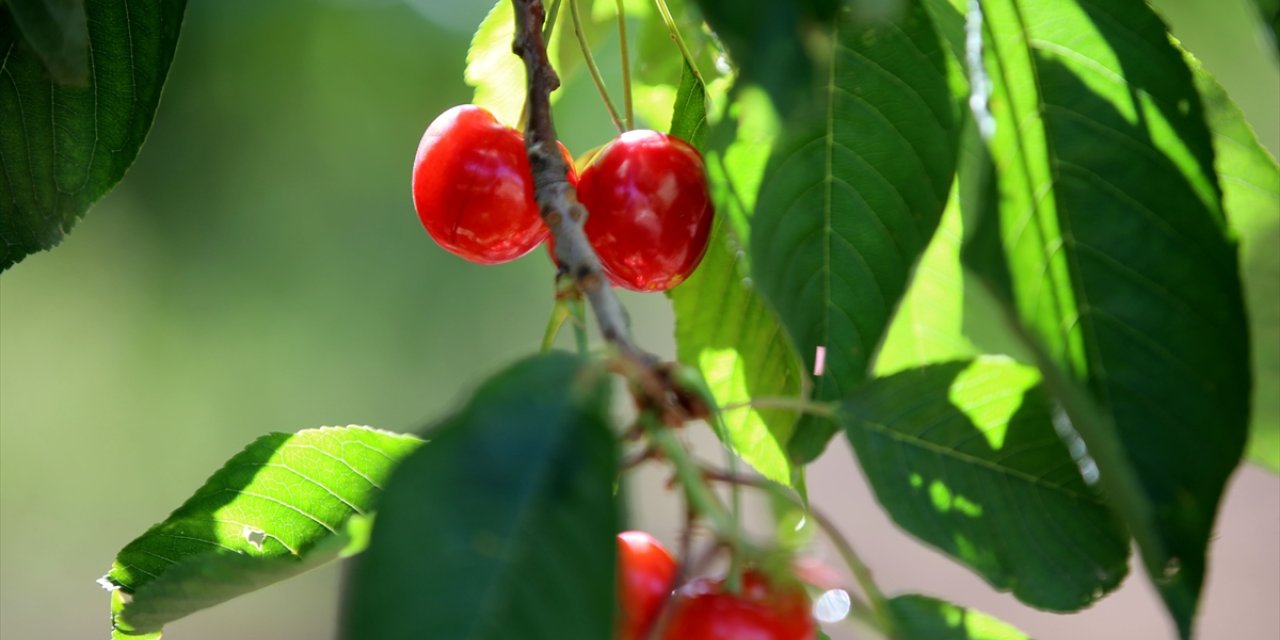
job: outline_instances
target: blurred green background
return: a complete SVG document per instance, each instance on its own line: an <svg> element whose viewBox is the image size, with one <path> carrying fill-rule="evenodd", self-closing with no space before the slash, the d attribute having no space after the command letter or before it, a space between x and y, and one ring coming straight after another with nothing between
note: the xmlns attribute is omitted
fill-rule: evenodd
<svg viewBox="0 0 1280 640"><path fill-rule="evenodd" d="M0 278L0 637L7 639L106 637L108 596L96 585L118 548L168 513L228 457L261 434L329 424L367 424L394 430L416 430L455 405L487 372L536 349L551 305L551 264L541 250L513 264L480 269L435 247L418 223L409 198L409 167L421 132L436 113L470 98L462 76L467 43L490 3L449 0L354 0L302 3L279 0L194 0L154 128L125 181L92 210L59 249L30 257ZM1265 43L1247 31L1247 1L1161 0L1180 35L1241 103L1274 154L1280 147L1280 76ZM170 637L191 640L219 637L304 639L331 638L340 568L330 567L171 625ZM577 77L555 111L562 138L575 153L605 143L613 131L589 83ZM672 355L670 311L661 295L625 297L644 345ZM616 53L598 60L616 88Z"/></svg>

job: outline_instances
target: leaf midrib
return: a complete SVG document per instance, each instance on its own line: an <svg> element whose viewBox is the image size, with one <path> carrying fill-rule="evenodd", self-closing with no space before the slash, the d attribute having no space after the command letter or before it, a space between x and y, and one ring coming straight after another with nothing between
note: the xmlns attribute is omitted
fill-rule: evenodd
<svg viewBox="0 0 1280 640"><path fill-rule="evenodd" d="M1073 500L1101 506L1106 504L1099 498L1091 495L1078 493L1066 487L1048 482L1042 478L969 454L902 432L880 422L862 416L852 415L850 425L864 426L870 431L881 435L899 443L913 446L942 458L979 467L1002 477L1017 479L1027 483L1064 496Z"/></svg>

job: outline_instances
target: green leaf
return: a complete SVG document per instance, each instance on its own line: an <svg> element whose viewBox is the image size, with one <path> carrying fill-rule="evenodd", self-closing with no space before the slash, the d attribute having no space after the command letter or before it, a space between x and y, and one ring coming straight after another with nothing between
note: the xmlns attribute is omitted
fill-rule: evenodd
<svg viewBox="0 0 1280 640"><path fill-rule="evenodd" d="M262 437L235 456L165 520L122 548L102 584L113 591L113 626L121 635L134 636L159 631L165 623L291 576L340 556L360 550L358 529L348 529L350 520L369 514L393 466L422 443L415 437L353 426L312 429L292 434L275 433Z"/></svg>
<svg viewBox="0 0 1280 640"><path fill-rule="evenodd" d="M89 77L86 13L83 0L8 0L8 5L23 37L38 53L51 77L60 84L86 85Z"/></svg>
<svg viewBox="0 0 1280 640"><path fill-rule="evenodd" d="M1184 638L1189 635L1205 573L1205 551L1224 484L1238 462L1245 441L1250 384L1248 340L1235 247L1229 236L1215 176L1212 143L1192 76L1161 23L1142 1L1052 3L1029 0L982 0L987 23L987 68L996 87L990 104L997 123L993 144L998 210L985 211L965 261L1010 308L1036 352L1047 383L1064 406L1099 467L1108 496L1137 539L1146 566Z"/></svg>
<svg viewBox="0 0 1280 640"><path fill-rule="evenodd" d="M5 270L27 255L56 245L90 206L120 180L133 161L151 125L175 47L186 4L185 0L138 0L133 2L103 1L86 3L90 70L87 85L63 84L52 80L39 53L20 35L12 6L0 4L0 128L0 268Z"/></svg>
<svg viewBox="0 0 1280 640"><path fill-rule="evenodd" d="M679 113L684 110L675 104L677 95L689 80L692 68L682 54L667 25L655 8L652 0L643 1L639 4L646 10L639 12L627 11L638 23L629 37L634 43L632 78L635 114L653 129L665 125L673 112ZM722 108L724 103L720 101L731 79L719 72L731 72L723 61L723 51L704 26L701 14L692 0L665 0L674 22L691 54L697 69L711 86L704 88L704 99L709 107ZM608 0L597 0L605 4L613 4Z"/></svg>
<svg viewBox="0 0 1280 640"><path fill-rule="evenodd" d="M706 89L689 66L685 64L683 68L673 110L669 133L694 145L701 148L707 132L707 118Z"/></svg>
<svg viewBox="0 0 1280 640"><path fill-rule="evenodd" d="M892 22L867 22L848 9L842 12L830 40L832 59L816 118L790 117L787 133L775 149L757 202L751 246L752 272L761 292L777 311L808 370L813 372L818 348L825 349L825 372L815 378L814 395L819 401L836 399L866 380L872 357L905 290L912 268L934 234L945 205L955 166L959 132L945 51L923 6L911 2L908 11ZM802 419L792 449L801 462L816 458L837 428L827 421Z"/></svg>
<svg viewBox="0 0 1280 640"><path fill-rule="evenodd" d="M1280 388L1280 262L1275 258L1280 252L1280 169L1269 153L1260 145L1242 113L1214 78L1188 53L1184 52L1201 97L1212 133L1216 167L1223 192L1223 202L1227 216L1241 244L1241 264L1252 351L1253 394L1251 400L1252 413L1248 453L1251 460L1280 473L1280 395L1273 390Z"/></svg>
<svg viewBox="0 0 1280 640"><path fill-rule="evenodd" d="M363 640L391 638L466 638L477 640L518 637L533 640L594 640L611 637L614 621L615 537L620 525L619 507L613 492L618 466L618 450L608 421L608 388L606 370L564 353L551 353L522 361L483 385L463 409L428 433L432 441L404 462L387 487L370 547L354 569L345 604L342 637Z"/></svg>
<svg viewBox="0 0 1280 640"><path fill-rule="evenodd" d="M895 314L875 360L874 371L878 377L918 366L967 358L978 354L978 348L964 335L965 313L965 297L964 276L960 258L960 249L963 239L963 225L959 205L958 189L954 189L937 231L922 256L911 278L910 285Z"/></svg>
<svg viewBox="0 0 1280 640"><path fill-rule="evenodd" d="M520 58L512 53L512 44L514 40L514 20L513 5L510 0L499 0L483 20L474 35L467 53L463 80L475 89L471 103L489 110L498 121L510 126L522 126L520 119L526 96L525 70ZM553 100L561 92L552 92Z"/></svg>
<svg viewBox="0 0 1280 640"><path fill-rule="evenodd" d="M733 109L735 116L716 133L733 137L723 148L706 150L705 158L717 216L705 257L693 276L670 292L676 319L677 360L700 370L719 406L741 405L759 397L800 397L803 379L799 361L772 311L755 290L749 277L743 238L749 238L750 213L778 126L766 97L758 92L744 92ZM764 476L790 486L793 472L786 451L796 420L794 412L783 410L757 410L746 406L722 412L730 448ZM677 112L673 120L673 133L680 122L696 122L696 118ZM680 101L699 109L696 100Z"/></svg>
<svg viewBox="0 0 1280 640"><path fill-rule="evenodd" d="M706 21L724 43L741 74L742 81L762 87L774 101L778 111L790 115L794 109L808 101L812 84L817 79L816 66L804 44L821 36L842 5L838 0L793 0L785 2L770 0L698 0Z"/></svg>
<svg viewBox="0 0 1280 640"><path fill-rule="evenodd" d="M986 358L913 368L872 382L854 392L842 405L841 421L875 495L896 523L915 536L971 567L998 590L1009 591L1031 606L1058 611L1074 611L1089 605L1117 586L1127 572L1128 535L1096 491L1086 485L1076 461L1055 430L1056 412L1041 388L1036 370L1003 358Z"/></svg>
<svg viewBox="0 0 1280 640"><path fill-rule="evenodd" d="M915 594L895 596L889 602L889 608L895 623L896 637L902 640L1028 640L1028 636L1011 625L981 612L961 607L932 597Z"/></svg>

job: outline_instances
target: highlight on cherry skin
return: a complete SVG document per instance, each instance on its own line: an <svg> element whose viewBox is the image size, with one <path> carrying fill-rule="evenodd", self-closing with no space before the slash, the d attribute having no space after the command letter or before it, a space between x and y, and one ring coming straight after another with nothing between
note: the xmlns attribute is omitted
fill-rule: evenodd
<svg viewBox="0 0 1280 640"><path fill-rule="evenodd" d="M701 154L690 144L674 136L651 130L632 130L624 133L607 145L582 172L578 185L578 198L589 211L585 231L611 281L616 285L639 291L663 291L680 284L696 269L706 250L714 214Z"/></svg>
<svg viewBox="0 0 1280 640"><path fill-rule="evenodd" d="M655 537L643 531L625 531L617 535L618 553L618 595L619 599L618 640L648 640L650 628L672 590L677 571L676 561Z"/></svg>
<svg viewBox="0 0 1280 640"><path fill-rule="evenodd" d="M532 178L522 133L501 124L486 109L468 104L456 106L440 114L427 128L417 149L412 174L412 194L417 215L431 237L443 248L469 261L481 264L496 264L510 261L529 253L548 237L549 232L542 221L534 198ZM561 150L570 164L570 181L576 180L567 150L561 144Z"/></svg>

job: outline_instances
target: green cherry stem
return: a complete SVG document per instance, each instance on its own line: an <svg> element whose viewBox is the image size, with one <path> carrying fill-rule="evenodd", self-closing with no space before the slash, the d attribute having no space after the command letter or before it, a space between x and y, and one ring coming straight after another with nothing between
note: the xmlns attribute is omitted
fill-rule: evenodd
<svg viewBox="0 0 1280 640"><path fill-rule="evenodd" d="M569 322L573 329L577 350L580 355L586 355L589 349L585 313L585 305L573 279L563 272L555 276L555 301L541 345L543 353L551 350L560 331L565 323Z"/></svg>
<svg viewBox="0 0 1280 640"><path fill-rule="evenodd" d="M625 116L625 123L628 130L634 129L634 118L628 46L626 28L626 17L623 0L615 0L616 6L620 47Z"/></svg>
<svg viewBox="0 0 1280 640"><path fill-rule="evenodd" d="M550 7L547 11L547 15L543 29L542 34L544 42L549 43L551 39L557 19L562 0L553 0Z"/></svg>
<svg viewBox="0 0 1280 640"><path fill-rule="evenodd" d="M694 58L681 35L678 27L667 5L665 0L655 0L656 5L670 33L687 64L699 82L705 85L705 81L694 60Z"/></svg>
<svg viewBox="0 0 1280 640"><path fill-rule="evenodd" d="M577 350L579 354L584 356L588 354L588 340L585 309L585 305L580 295L574 297L568 301L568 306Z"/></svg>
<svg viewBox="0 0 1280 640"><path fill-rule="evenodd" d="M627 130L614 104L608 94L601 75L595 61L582 26L578 0L570 0L570 11L574 26L575 34L588 69L612 121L620 134Z"/></svg>
<svg viewBox="0 0 1280 640"><path fill-rule="evenodd" d="M733 550L735 555L740 555L748 546L737 521L721 502L719 498L709 486L700 466L692 458L681 442L674 436L674 430L662 424L656 415L645 411L639 418L655 448L672 464L676 477L683 489L692 509L707 520L717 537L727 543Z"/></svg>
<svg viewBox="0 0 1280 640"><path fill-rule="evenodd" d="M569 318L571 314L567 301L555 301L541 344L541 351L545 353L551 350L562 326Z"/></svg>

